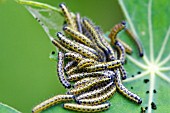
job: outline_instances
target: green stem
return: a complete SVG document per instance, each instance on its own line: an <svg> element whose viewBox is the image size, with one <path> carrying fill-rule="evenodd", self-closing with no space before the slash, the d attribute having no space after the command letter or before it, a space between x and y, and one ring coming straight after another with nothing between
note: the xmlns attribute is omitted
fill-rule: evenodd
<svg viewBox="0 0 170 113"><path fill-rule="evenodd" d="M48 9L59 13L62 14L61 10L57 8L47 4L33 1L17 0L15 1L20 4L34 6L40 8Z"/></svg>

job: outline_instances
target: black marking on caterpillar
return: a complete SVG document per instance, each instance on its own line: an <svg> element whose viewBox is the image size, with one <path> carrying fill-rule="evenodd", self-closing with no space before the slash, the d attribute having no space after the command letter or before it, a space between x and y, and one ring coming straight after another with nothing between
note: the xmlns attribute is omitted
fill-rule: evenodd
<svg viewBox="0 0 170 113"><path fill-rule="evenodd" d="M62 85L66 88L71 88L71 84L69 83L65 77L64 70L64 53L60 52L58 52L58 59L57 70L59 79Z"/></svg>
<svg viewBox="0 0 170 113"><path fill-rule="evenodd" d="M110 105L110 103L105 103L98 105L92 106L86 105L82 105L70 103L66 103L62 106L66 109L67 109L80 112L99 112L109 109Z"/></svg>
<svg viewBox="0 0 170 113"><path fill-rule="evenodd" d="M55 96L47 100L46 100L33 108L32 111L32 113L36 113L41 112L41 111L46 109L52 106L62 102L65 102L74 100L74 96L72 95L58 95L56 96Z"/></svg>

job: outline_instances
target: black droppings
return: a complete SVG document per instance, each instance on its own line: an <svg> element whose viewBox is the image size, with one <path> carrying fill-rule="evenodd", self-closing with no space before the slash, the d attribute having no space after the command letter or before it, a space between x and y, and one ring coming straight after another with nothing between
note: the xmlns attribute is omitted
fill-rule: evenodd
<svg viewBox="0 0 170 113"><path fill-rule="evenodd" d="M131 76L134 77L134 75Z"/></svg>
<svg viewBox="0 0 170 113"><path fill-rule="evenodd" d="M55 52L56 51L52 51L51 55L52 53L54 56Z"/></svg>
<svg viewBox="0 0 170 113"><path fill-rule="evenodd" d="M138 70L137 74L141 74L140 70L139 72Z"/></svg>
<svg viewBox="0 0 170 113"><path fill-rule="evenodd" d="M156 93L157 92L154 88L153 92Z"/></svg>
<svg viewBox="0 0 170 113"><path fill-rule="evenodd" d="M151 108L154 110L158 109L157 108L156 104L153 102L151 104Z"/></svg>
<svg viewBox="0 0 170 113"><path fill-rule="evenodd" d="M146 91L147 95L149 92L150 91Z"/></svg>
<svg viewBox="0 0 170 113"><path fill-rule="evenodd" d="M133 89L133 87L130 88Z"/></svg>
<svg viewBox="0 0 170 113"><path fill-rule="evenodd" d="M144 83L148 83L149 81L149 79L144 79Z"/></svg>
<svg viewBox="0 0 170 113"><path fill-rule="evenodd" d="M145 107L145 110L149 109L147 108L149 107Z"/></svg>

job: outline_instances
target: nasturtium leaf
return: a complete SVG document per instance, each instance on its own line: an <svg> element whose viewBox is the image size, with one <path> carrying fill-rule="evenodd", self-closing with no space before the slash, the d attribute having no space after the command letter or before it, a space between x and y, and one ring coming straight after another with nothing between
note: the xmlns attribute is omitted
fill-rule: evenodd
<svg viewBox="0 0 170 113"><path fill-rule="evenodd" d="M123 81L124 86L134 93L135 93L141 97L143 102L140 106L127 99L118 92L114 95L110 101L111 105L110 109L104 112L107 113L137 113L141 112L141 106L149 113L153 112L158 113L162 112L167 113L170 111L170 94L169 86L170 84L170 62L169 64L170 57L169 46L170 42L169 38L170 32L170 23L169 19L170 11L170 3L166 0L156 0L158 1L150 0L145 0L141 1L133 0L129 1L125 0L119 0L119 3L125 16L127 24L127 28L131 30L134 35L141 41L144 51L144 56L140 58L138 52L137 47L133 41L127 35L123 30L118 36L120 38L127 43L133 48L133 55L127 55L127 63L125 64L125 68L128 74L128 78ZM56 32L62 30L63 23L64 21L61 15L56 11L46 8L44 9L31 6L25 6L28 10L34 17L39 19L42 26L48 35L54 37ZM62 108L62 104L60 104L43 111L43 113L48 113L55 112L66 113L69 111ZM51 57L52 59L55 57Z"/></svg>
<svg viewBox="0 0 170 113"><path fill-rule="evenodd" d="M0 113L22 113L13 108L7 105L0 103Z"/></svg>

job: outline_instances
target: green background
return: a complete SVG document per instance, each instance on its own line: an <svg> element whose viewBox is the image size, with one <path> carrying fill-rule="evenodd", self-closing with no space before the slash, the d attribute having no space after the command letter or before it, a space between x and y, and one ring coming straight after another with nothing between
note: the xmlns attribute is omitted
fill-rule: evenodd
<svg viewBox="0 0 170 113"><path fill-rule="evenodd" d="M55 49L53 45L50 42L46 34L42 28L39 24L32 16L23 6L18 4L11 0L0 0L0 102L7 104L15 108L20 111L25 113L29 113L34 106L40 102L52 96L65 93L65 90L59 82L58 78L56 76L56 63L49 60L49 53ZM80 12L82 16L86 16L92 19L96 24L101 26L104 31L108 31L117 23L123 20L123 15L121 10L118 4L117 0L88 0L84 1L72 0L39 0L37 1L52 4L57 4L54 6L58 7L58 3L65 2L71 11L76 12Z"/></svg>

